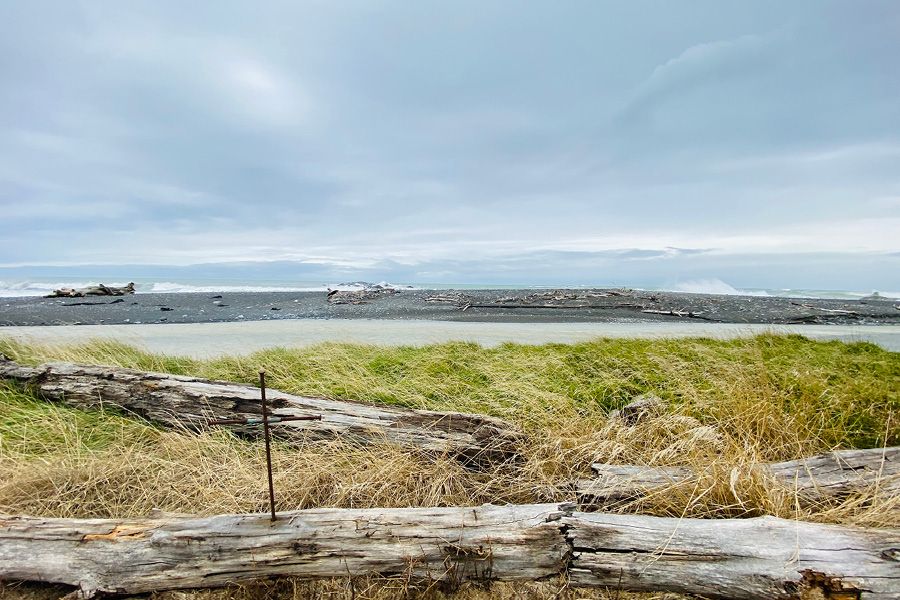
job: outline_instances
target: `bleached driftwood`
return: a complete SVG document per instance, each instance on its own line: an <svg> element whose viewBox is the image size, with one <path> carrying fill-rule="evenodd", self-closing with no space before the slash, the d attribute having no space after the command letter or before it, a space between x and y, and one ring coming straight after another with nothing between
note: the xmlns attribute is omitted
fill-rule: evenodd
<svg viewBox="0 0 900 600"><path fill-rule="evenodd" d="M106 296L119 296L135 293L135 283L129 283L125 286L121 287L107 286L102 283L96 286L89 286L85 288L63 288L55 290L52 294L46 296L47 298L62 297Z"/></svg>
<svg viewBox="0 0 900 600"><path fill-rule="evenodd" d="M474 580L535 580L561 572L568 547L560 527L561 509L553 504L493 507L398 509L318 509L279 514L278 521L270 522L268 514L156 519L44 519L27 517L0 519L0 580L46 581L79 586L88 596L98 591L130 594L180 588L215 587L231 583L281 576L314 578L365 575L398 575L451 582Z"/></svg>
<svg viewBox="0 0 900 600"><path fill-rule="evenodd" d="M796 492L801 502L812 504L835 498L839 499L863 492L874 492L883 497L900 494L900 447L836 451L798 460L757 465L737 476L757 476L776 485ZM703 474L686 467L647 467L643 466L594 464L595 479L580 480L577 484L578 497L585 505L609 506L662 492L674 485L697 481Z"/></svg>
<svg viewBox="0 0 900 600"><path fill-rule="evenodd" d="M334 305L349 304L354 305L367 304L369 301L400 293L400 291L394 288L377 285L367 285L363 289L347 290L328 290L326 298L328 303Z"/></svg>
<svg viewBox="0 0 900 600"><path fill-rule="evenodd" d="M495 309L499 308L506 309L557 309L561 310L576 309L593 309L600 310L629 308L630 309L639 309L644 306L632 303L617 303L615 304L512 304L471 304L471 308L484 308Z"/></svg>
<svg viewBox="0 0 900 600"><path fill-rule="evenodd" d="M24 517L0 518L0 579L64 583L78 587L87 597L98 592L129 594L185 588L211 587L272 577L314 578L371 575L395 575L454 584L467 581L534 580L567 573L573 585L700 594L712 598L799 598L817 588L822 595L808 597L880 599L897 598L900 591L900 530L870 530L788 521L770 517L742 520L700 520L574 512L570 504L544 504L447 508L383 509L320 509L283 513L272 523L266 515L231 515L153 519L59 519Z"/></svg>
<svg viewBox="0 0 900 600"><path fill-rule="evenodd" d="M716 321L719 320L706 316L701 312L694 311L676 310L668 309L664 310L660 309L642 309L642 313L686 318L690 318L711 321Z"/></svg>
<svg viewBox="0 0 900 600"><path fill-rule="evenodd" d="M866 530L764 517L749 519L682 519L596 513L577 513L572 517L562 519L573 553L569 568L570 583L574 585L620 588L631 591L669 591L729 600L824 598L839 599L900 599L900 530Z"/></svg>
<svg viewBox="0 0 900 600"><path fill-rule="evenodd" d="M80 408L116 407L159 424L197 429L210 419L227 419L261 415L260 392L255 386L105 366L80 365L69 363L50 363L35 367L24 366L0 357L0 379L14 380L32 387L43 398ZM268 389L267 398L275 416L298 416L321 415L320 421L295 421L280 423L272 428L273 436L296 441L340 438L349 442L397 444L430 452L448 453L470 461L505 461L514 457L521 434L510 424L500 419L474 414L417 410L340 400L293 395ZM248 428L247 433L253 435L260 428Z"/></svg>

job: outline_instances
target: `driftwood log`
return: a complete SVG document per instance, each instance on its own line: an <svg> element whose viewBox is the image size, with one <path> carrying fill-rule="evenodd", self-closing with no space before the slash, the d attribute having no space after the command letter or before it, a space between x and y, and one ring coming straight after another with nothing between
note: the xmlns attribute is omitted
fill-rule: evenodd
<svg viewBox="0 0 900 600"><path fill-rule="evenodd" d="M900 599L900 530L866 530L764 517L749 519L681 519L595 513L577 513L563 521L573 552L569 567L570 582L576 586L598 586L636 591L669 591L706 597L736 600L818 598L843 599Z"/></svg>
<svg viewBox="0 0 900 600"><path fill-rule="evenodd" d="M816 504L832 499L843 499L859 493L872 492L883 498L900 495L900 447L835 451L799 460L756 465L742 472L735 473L739 477L760 477L767 482L796 492L799 500L805 504ZM629 465L593 464L596 478L581 480L576 484L579 500L586 505L608 507L666 491L674 485L696 482L705 475L686 467L652 467Z"/></svg>
<svg viewBox="0 0 900 600"><path fill-rule="evenodd" d="M900 598L900 530L870 530L790 521L769 517L741 520L700 520L574 512L571 505L546 504L455 508L380 509L320 509L283 513L272 523L266 515L231 515L153 519L64 519L0 516L0 579L62 583L78 587L82 595L91 596L99 592L125 594L188 588L204 588L275 577L319 578L369 575L400 576L452 585L467 581L534 580L567 573L571 584L639 591L672 591L714 598L746 599L841 598L881 599Z"/></svg>
<svg viewBox="0 0 900 600"><path fill-rule="evenodd" d="M107 296L119 296L135 293L135 283L129 283L125 286L121 287L107 286L102 283L96 286L90 286L83 288L63 288L55 290L52 294L46 296L47 298L64 297Z"/></svg>
<svg viewBox="0 0 900 600"><path fill-rule="evenodd" d="M35 390L40 397L78 408L118 408L164 426L200 429L208 420L261 416L259 388L248 385L104 366L79 365L70 363L49 363L34 367L20 365L0 355L0 379L14 380ZM275 416L298 416L321 415L321 420L284 422L273 426L273 436L298 442L340 438L349 442L397 444L433 453L451 454L469 462L500 462L514 459L522 435L511 424L493 417L472 414L418 410L374 405L351 401L293 395L268 389L267 398ZM237 429L248 435L258 434L258 428Z"/></svg>

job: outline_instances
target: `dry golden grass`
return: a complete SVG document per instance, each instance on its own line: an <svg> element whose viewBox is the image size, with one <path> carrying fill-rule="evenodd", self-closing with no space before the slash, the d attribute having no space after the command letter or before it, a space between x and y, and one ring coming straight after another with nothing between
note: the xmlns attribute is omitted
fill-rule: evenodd
<svg viewBox="0 0 900 600"><path fill-rule="evenodd" d="M264 366L273 387L288 391L428 408L487 413L511 420L527 431L523 463L480 472L467 469L448 457L417 455L391 446L360 448L334 441L299 448L276 444L274 454L279 510L315 507L439 506L574 500L565 484L588 475L590 462L694 466L706 474L698 482L676 486L618 510L670 516L736 517L769 514L790 518L872 526L899 526L900 500L867 494L818 506L800 506L792 492L749 472L753 463L793 459L836 448L900 444L900 356L867 344L848 345L769 335L734 341L690 340L666 341L604 340L580 345L506 346L490 350L469 344L447 344L423 348L383 348L328 344L302 350L270 350L247 357L201 361L145 354L127 346L105 342L65 348L30 346L0 341L0 352L25 363L58 360L105 364L247 382ZM43 403L21 389L0 387L0 512L61 516L139 516L158 508L169 512L206 513L265 511L266 488L262 445L241 440L224 431L204 434L163 430L110 413L88 413ZM351 584L345 581L306 583L292 582L192 595L234 599L247 597L332 598L442 597L442 591L411 588L403 582L376 580ZM495 585L489 592L469 587L456 598L625 598L629 596L566 590L563 584ZM641 393L655 393L667 401L668 412L631 428L607 413Z"/></svg>
<svg viewBox="0 0 900 600"><path fill-rule="evenodd" d="M222 589L160 592L149 595L152 600L392 600L399 598L410 600L637 600L688 600L686 596L670 593L648 594L636 594L612 590L575 589L568 586L563 579L547 582L494 583L489 586L466 585L461 588L449 590L427 585L416 586L404 578L357 578L316 581L284 580L247 585L240 585ZM0 582L0 600L56 600L69 591L67 587L29 584L16 584L5 586Z"/></svg>

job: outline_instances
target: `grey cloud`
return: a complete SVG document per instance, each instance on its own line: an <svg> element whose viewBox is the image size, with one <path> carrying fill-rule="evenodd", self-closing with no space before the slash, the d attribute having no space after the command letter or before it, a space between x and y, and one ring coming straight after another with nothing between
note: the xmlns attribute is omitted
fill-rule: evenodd
<svg viewBox="0 0 900 600"><path fill-rule="evenodd" d="M735 39L701 43L690 47L677 56L656 67L647 79L640 84L633 98L623 111L623 118L630 119L640 118L640 114L650 110L654 103L664 100L666 96L696 88L706 83L715 86L730 78L739 78L745 76L748 70L760 69L777 58L774 40L757 35L744 35Z"/></svg>
<svg viewBox="0 0 900 600"><path fill-rule="evenodd" d="M152 2L114 4L40 1L0 5L0 236L4 241L0 264L197 262L318 258L335 263L380 266L387 272L483 278L534 261L549 265L603 261L630 267L641 261L660 279L681 265L701 264L748 274L767 267L737 256L788 256L808 249L833 257L835 287L861 252L893 251L894 237L865 223L900 219L900 154L900 71L897 64L899 11L893 2L793 2L604 3L515 3L287 2L195 4ZM824 241L803 226L811 222L832 233L844 222L858 223ZM533 255L562 249L591 252L591 257ZM548 267L542 280L562 271Z"/></svg>

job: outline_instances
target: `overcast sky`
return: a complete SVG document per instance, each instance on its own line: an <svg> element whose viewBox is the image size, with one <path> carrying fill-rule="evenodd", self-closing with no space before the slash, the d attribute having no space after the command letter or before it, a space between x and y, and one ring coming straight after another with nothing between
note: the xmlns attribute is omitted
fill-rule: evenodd
<svg viewBox="0 0 900 600"><path fill-rule="evenodd" d="M900 289L900 3L893 1L659 2L323 1L307 2L28 2L0 3L0 266L90 264L186 264L243 261L296 261L337 276L459 282L512 279L527 283L600 283L717 277L744 286Z"/></svg>

